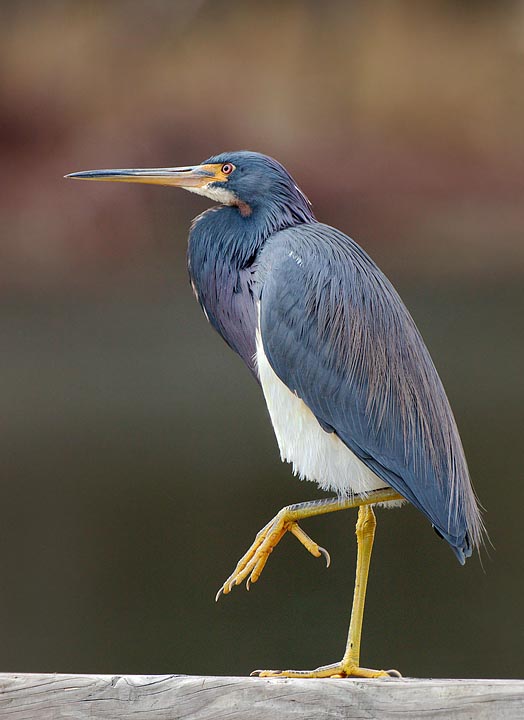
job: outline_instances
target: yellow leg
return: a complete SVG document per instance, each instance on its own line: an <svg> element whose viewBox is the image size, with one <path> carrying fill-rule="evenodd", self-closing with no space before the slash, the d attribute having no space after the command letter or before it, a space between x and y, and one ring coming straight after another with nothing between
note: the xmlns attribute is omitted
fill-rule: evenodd
<svg viewBox="0 0 524 720"><path fill-rule="evenodd" d="M342 664L348 667L359 667L361 635L369 569L376 526L376 519L372 506L360 506L356 525L357 547L357 561L353 603L346 649L343 659Z"/></svg>
<svg viewBox="0 0 524 720"><path fill-rule="evenodd" d="M289 670L284 671L266 670L258 670L251 674L263 677L320 678L331 677L376 677L399 676L397 671L372 670L360 667L360 643L368 575L376 523L375 516L371 504L403 499L400 495L390 489L371 492L365 496L356 496L347 500L324 500L290 506L282 509L273 520L258 533L253 544L239 562L235 570L218 592L217 600L222 593L227 594L235 586L246 580L246 585L257 581L267 561L269 555L287 531L291 531L310 553L317 557L324 555L329 566L329 554L312 540L298 525L298 520L326 513L358 506L359 510L356 528L357 542L357 562L353 606L346 649L342 662L324 666L311 671Z"/></svg>
<svg viewBox="0 0 524 720"><path fill-rule="evenodd" d="M400 677L398 671L391 670L387 671L364 668L360 666L360 643L368 575L376 525L376 519L371 505L360 505L356 527L357 545L357 563L352 612L346 648L343 658L341 662L317 668L311 671L290 670L282 671L267 670L253 672L260 677L317 678L336 677L351 677L372 678L393 676Z"/></svg>

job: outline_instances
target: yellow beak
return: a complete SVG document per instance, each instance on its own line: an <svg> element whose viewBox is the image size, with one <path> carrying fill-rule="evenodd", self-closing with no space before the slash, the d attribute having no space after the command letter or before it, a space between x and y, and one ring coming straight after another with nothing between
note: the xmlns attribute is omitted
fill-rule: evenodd
<svg viewBox="0 0 524 720"><path fill-rule="evenodd" d="M112 182L144 183L180 187L189 189L203 187L211 182L226 182L228 177L221 172L222 164L204 164L195 166L164 168L140 169L108 169L76 172L64 176L68 178Z"/></svg>

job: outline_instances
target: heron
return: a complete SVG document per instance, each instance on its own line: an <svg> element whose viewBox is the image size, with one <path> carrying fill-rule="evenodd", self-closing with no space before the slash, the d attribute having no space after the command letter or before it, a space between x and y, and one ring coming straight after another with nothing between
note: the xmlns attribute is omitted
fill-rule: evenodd
<svg viewBox="0 0 524 720"><path fill-rule="evenodd" d="M393 286L367 253L348 235L316 219L310 201L283 165L271 157L250 150L221 153L193 166L141 169L107 169L72 173L65 177L99 181L145 183L179 187L217 202L192 221L188 244L188 271L193 292L210 324L242 359L262 389L282 459L292 465L294 474L332 492L334 496L285 506L258 532L254 541L220 589L217 599L245 581L247 588L258 580L272 551L288 531L314 556L330 562L329 554L302 529L303 519L358 507L356 527L357 556L354 592L347 642L342 660L310 670L255 670L253 676L299 678L350 677L368 678L398 676L398 671L370 669L360 665L361 634L368 575L376 525L375 506L393 507L409 502L425 515L439 536L449 544L461 565L482 542L484 527L455 419L437 370L409 312Z"/></svg>

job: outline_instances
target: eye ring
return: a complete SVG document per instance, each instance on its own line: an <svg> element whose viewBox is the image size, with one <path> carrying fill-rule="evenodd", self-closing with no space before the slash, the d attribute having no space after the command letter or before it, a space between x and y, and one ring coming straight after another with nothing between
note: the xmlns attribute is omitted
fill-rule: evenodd
<svg viewBox="0 0 524 720"><path fill-rule="evenodd" d="M233 164L231 163L226 163L221 166L221 171L224 175L228 175L232 173L234 169L235 169Z"/></svg>

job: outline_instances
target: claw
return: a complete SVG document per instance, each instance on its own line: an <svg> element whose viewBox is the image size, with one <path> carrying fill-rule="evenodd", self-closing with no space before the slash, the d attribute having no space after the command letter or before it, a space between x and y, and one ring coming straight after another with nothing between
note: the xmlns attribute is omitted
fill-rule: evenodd
<svg viewBox="0 0 524 720"><path fill-rule="evenodd" d="M270 671L258 669L259 670L255 670L250 673L250 677L266 677L266 674L273 674L276 676L283 672L284 671L278 670L270 670Z"/></svg>
<svg viewBox="0 0 524 720"><path fill-rule="evenodd" d="M215 597L215 602L219 602L218 601L223 593L223 587L221 587L218 591Z"/></svg>
<svg viewBox="0 0 524 720"><path fill-rule="evenodd" d="M329 552L324 548L318 545L318 549L320 553L324 556L326 563L326 568L329 568L331 563L331 558Z"/></svg>
<svg viewBox="0 0 524 720"><path fill-rule="evenodd" d="M401 678L403 677L401 673L397 670L393 669L390 669L385 671L390 677L395 678Z"/></svg>

